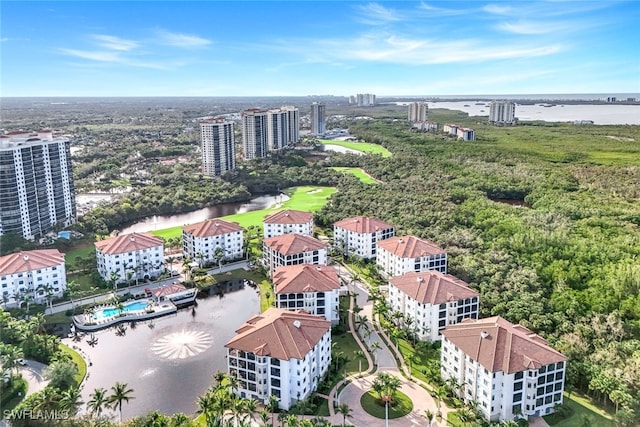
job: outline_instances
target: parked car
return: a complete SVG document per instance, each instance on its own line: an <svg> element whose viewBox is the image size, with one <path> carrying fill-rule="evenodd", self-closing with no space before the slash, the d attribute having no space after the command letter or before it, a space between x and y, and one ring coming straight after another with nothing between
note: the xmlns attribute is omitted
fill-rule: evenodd
<svg viewBox="0 0 640 427"><path fill-rule="evenodd" d="M16 358L16 363L22 366L26 366L28 365L27 361L21 358L17 359Z"/></svg>

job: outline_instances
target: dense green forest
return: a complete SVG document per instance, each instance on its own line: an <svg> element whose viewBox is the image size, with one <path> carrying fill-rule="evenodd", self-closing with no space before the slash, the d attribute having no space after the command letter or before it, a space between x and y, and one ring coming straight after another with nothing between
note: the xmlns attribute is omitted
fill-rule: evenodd
<svg viewBox="0 0 640 427"><path fill-rule="evenodd" d="M395 154L386 160L376 156L332 155L332 166L362 166L383 184L368 185L353 181L340 183L336 194L316 219L322 227L347 216L363 214L379 217L396 225L400 234L412 234L433 240L444 247L450 256L450 271L481 292L482 316L498 315L522 324L543 335L553 346L568 356L568 389L580 389L618 410L618 417L634 424L640 420L640 208L640 126L578 126L567 124L534 123L512 127L491 127L465 115L442 111L431 113L431 120L475 127L478 141L460 142L441 133L429 134L412 132L407 124L390 119L349 124L351 133L367 141L381 144Z"/></svg>

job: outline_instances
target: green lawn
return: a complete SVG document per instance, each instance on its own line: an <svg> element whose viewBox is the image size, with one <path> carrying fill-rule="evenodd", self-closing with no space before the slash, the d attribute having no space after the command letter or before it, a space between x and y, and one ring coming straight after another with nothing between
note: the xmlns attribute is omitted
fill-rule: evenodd
<svg viewBox="0 0 640 427"><path fill-rule="evenodd" d="M335 344L334 350L337 352L343 352L345 356L349 358L349 361L346 365L347 374L355 374L359 372L359 361L361 361L362 373L368 370L368 364L366 358L362 356L356 356L355 352L361 350L354 338L350 333L343 333L341 334L336 334L332 336L332 344Z"/></svg>
<svg viewBox="0 0 640 427"><path fill-rule="evenodd" d="M370 391L362 395L360 402L362 407L368 414L380 419L385 419L385 405L381 402L373 391ZM395 397L394 402L389 408L388 415L388 419L394 419L402 417L410 413L413 408L413 403L409 397L400 391L398 391Z"/></svg>
<svg viewBox="0 0 640 427"><path fill-rule="evenodd" d="M381 157L391 157L392 153L387 150L386 148L380 145L371 143L346 141L332 140L321 139L320 143L340 146L346 148L351 149L362 152L366 154L378 154L383 156Z"/></svg>
<svg viewBox="0 0 640 427"><path fill-rule="evenodd" d="M87 366L85 361L80 354L71 348L64 344L60 343L59 347L61 351L70 355L73 361L78 367L78 373L75 377L76 382L79 386L81 384L86 375L87 370Z"/></svg>
<svg viewBox="0 0 640 427"><path fill-rule="evenodd" d="M590 423L587 425L602 427L614 427L615 425L611 415L598 407L587 397L573 393L569 399L566 392L564 395L564 405L568 406L570 414L567 418L561 418L553 414L544 417L545 421L551 426L568 427L579 425L586 425L584 420L588 419Z"/></svg>
<svg viewBox="0 0 640 427"><path fill-rule="evenodd" d="M352 174L357 178L363 183L368 184L376 184L380 182L373 178L365 172L362 168L350 167L331 167L331 169L344 173L348 173Z"/></svg>
<svg viewBox="0 0 640 427"><path fill-rule="evenodd" d="M67 271L74 271L79 268L76 262L76 258L84 258L88 257L91 253L95 252L95 247L93 243L84 243L72 249L65 253L65 262Z"/></svg>
<svg viewBox="0 0 640 427"><path fill-rule="evenodd" d="M314 212L320 209L326 204L329 197L336 192L336 187L306 186L288 188L284 192L291 198L281 205L259 210L226 216L221 218L229 221L236 222L245 228L252 226L261 226L265 216L272 213L286 209L291 209ZM179 226L160 230L152 231L151 234L165 238L177 237L181 235L183 226Z"/></svg>

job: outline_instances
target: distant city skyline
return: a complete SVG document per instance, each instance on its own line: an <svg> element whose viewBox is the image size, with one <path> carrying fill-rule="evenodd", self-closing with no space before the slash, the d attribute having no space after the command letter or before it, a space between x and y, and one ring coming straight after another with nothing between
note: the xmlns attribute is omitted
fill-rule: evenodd
<svg viewBox="0 0 640 427"><path fill-rule="evenodd" d="M438 2L360 2L356 1L222 2L123 1L109 2L34 2L3 1L0 29L0 97L69 96L282 96L375 94L379 96L442 96L446 95L640 93L639 30L637 20L640 4L634 1Z"/></svg>

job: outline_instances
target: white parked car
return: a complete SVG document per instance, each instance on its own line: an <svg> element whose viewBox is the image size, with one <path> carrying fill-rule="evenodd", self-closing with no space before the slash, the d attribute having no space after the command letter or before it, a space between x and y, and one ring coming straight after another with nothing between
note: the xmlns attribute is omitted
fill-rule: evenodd
<svg viewBox="0 0 640 427"><path fill-rule="evenodd" d="M26 366L28 365L27 361L21 358L17 359L16 358L16 363L22 366Z"/></svg>

